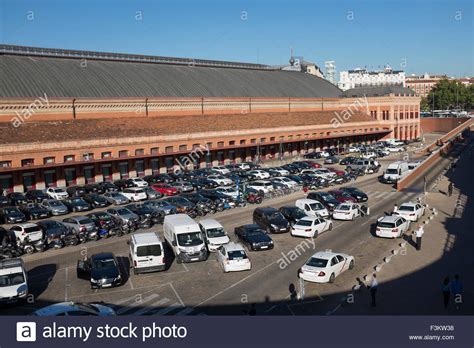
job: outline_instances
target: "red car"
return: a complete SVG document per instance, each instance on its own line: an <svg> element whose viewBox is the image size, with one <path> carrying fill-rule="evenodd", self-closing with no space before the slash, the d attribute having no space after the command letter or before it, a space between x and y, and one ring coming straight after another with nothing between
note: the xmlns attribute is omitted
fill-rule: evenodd
<svg viewBox="0 0 474 348"><path fill-rule="evenodd" d="M321 168L321 164L317 163L318 162L308 161L303 161L306 163L312 168Z"/></svg>
<svg viewBox="0 0 474 348"><path fill-rule="evenodd" d="M343 170L341 170L334 168L329 167L326 169L328 169L333 172L340 176L342 176L346 174L347 173Z"/></svg>
<svg viewBox="0 0 474 348"><path fill-rule="evenodd" d="M178 192L176 187L173 187L168 184L164 183L158 183L152 185L151 188L158 192L159 192L163 195L168 196L172 196L177 194Z"/></svg>
<svg viewBox="0 0 474 348"><path fill-rule="evenodd" d="M353 197L349 194L348 193L341 190L332 190L327 192L330 194L337 199L336 200L340 202L341 203L349 202L352 203L356 203L356 201L354 197Z"/></svg>

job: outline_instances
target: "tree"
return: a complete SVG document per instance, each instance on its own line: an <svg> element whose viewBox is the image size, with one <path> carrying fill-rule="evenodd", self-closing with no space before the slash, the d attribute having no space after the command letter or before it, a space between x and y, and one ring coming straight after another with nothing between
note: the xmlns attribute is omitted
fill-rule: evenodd
<svg viewBox="0 0 474 348"><path fill-rule="evenodd" d="M467 86L455 80L441 79L430 92L425 100L422 100L421 107L426 108L440 110L462 109L469 110L473 108L474 102L474 85Z"/></svg>

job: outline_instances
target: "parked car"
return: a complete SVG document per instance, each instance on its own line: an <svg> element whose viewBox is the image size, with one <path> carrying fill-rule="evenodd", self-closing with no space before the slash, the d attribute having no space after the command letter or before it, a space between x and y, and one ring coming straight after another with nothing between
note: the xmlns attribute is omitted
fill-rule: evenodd
<svg viewBox="0 0 474 348"><path fill-rule="evenodd" d="M88 193L93 193L102 194L105 192L104 187L98 183L90 183L85 185L84 184L84 189L88 195Z"/></svg>
<svg viewBox="0 0 474 348"><path fill-rule="evenodd" d="M342 203L335 208L332 214L332 218L336 220L354 220L355 217L361 216L360 208L358 204L347 202L349 203Z"/></svg>
<svg viewBox="0 0 474 348"><path fill-rule="evenodd" d="M21 258L14 258L10 259L0 260L0 278L1 282L0 293L0 303L11 303L22 302L28 298L28 290L27 271Z"/></svg>
<svg viewBox="0 0 474 348"><path fill-rule="evenodd" d="M299 220L307 215L304 210L301 209L295 206L284 206L279 208L279 210L285 218L290 224L290 226L292 226Z"/></svg>
<svg viewBox="0 0 474 348"><path fill-rule="evenodd" d="M35 242L39 241L43 239L43 233L41 228L38 224L34 223L22 223L14 225L10 228L10 231L13 235L14 239L19 241L20 243L29 242Z"/></svg>
<svg viewBox="0 0 474 348"><path fill-rule="evenodd" d="M121 193L112 191L113 192L105 192L103 195L106 200L111 204L118 205L126 204L129 203L129 199Z"/></svg>
<svg viewBox="0 0 474 348"><path fill-rule="evenodd" d="M338 202L343 203L348 202L355 203L356 201L357 200L348 193L342 190L331 190L327 192L332 195Z"/></svg>
<svg viewBox="0 0 474 348"><path fill-rule="evenodd" d="M26 199L25 195L19 192L12 192L8 194L7 194L6 198L7 198L11 206L19 206L27 203L27 199Z"/></svg>
<svg viewBox="0 0 474 348"><path fill-rule="evenodd" d="M339 205L340 202L336 199L330 194L326 192L309 192L307 196L308 199L316 200L320 202L330 211L334 210L335 207Z"/></svg>
<svg viewBox="0 0 474 348"><path fill-rule="evenodd" d="M68 198L62 202L66 205L70 212L78 212L91 210L92 208L90 204L80 197L76 197L72 198Z"/></svg>
<svg viewBox="0 0 474 348"><path fill-rule="evenodd" d="M148 181L147 183L144 179L137 177L135 178L131 178L127 180L130 182L131 186L136 187L147 187L148 185Z"/></svg>
<svg viewBox="0 0 474 348"><path fill-rule="evenodd" d="M269 179L271 175L267 172L263 170L252 170L247 173L253 176L258 179L262 180ZM288 171L287 169L282 167L282 169L284 169Z"/></svg>
<svg viewBox="0 0 474 348"><path fill-rule="evenodd" d="M89 233L93 232L97 232L97 227L93 220L86 216L82 216L79 215L66 218L62 221L64 225L72 230L77 233L83 232L87 232ZM98 239L98 235L96 235L97 237Z"/></svg>
<svg viewBox="0 0 474 348"><path fill-rule="evenodd" d="M176 189L178 193L189 192L193 191L194 189L193 185L189 182L181 181L176 181L168 184L171 185L169 186L176 188Z"/></svg>
<svg viewBox="0 0 474 348"><path fill-rule="evenodd" d="M406 202L402 204L398 207L399 208L394 209L393 214L396 214L406 219L406 220L415 222L419 220L424 214L425 216L425 206L419 203L411 202Z"/></svg>
<svg viewBox="0 0 474 348"><path fill-rule="evenodd" d="M107 213L108 213L115 217L123 223L127 223L130 221L134 223L138 223L139 217L139 216L128 209L124 207L114 207L116 208L111 208L107 209Z"/></svg>
<svg viewBox="0 0 474 348"><path fill-rule="evenodd" d="M344 165L348 165L352 163L353 163L359 159L360 158L352 156L348 156L344 158L339 162L339 164Z"/></svg>
<svg viewBox="0 0 474 348"><path fill-rule="evenodd" d="M49 211L51 215L56 215L54 216L60 215L64 215L69 213L69 210L66 205L61 202L61 201L54 199L46 199L48 200L44 200L41 204L41 206L45 208Z"/></svg>
<svg viewBox="0 0 474 348"><path fill-rule="evenodd" d="M228 186L233 184L233 181L230 179L224 176L219 174L214 174L216 175L211 175L207 176L207 179L211 181L213 181L219 186ZM269 176L269 175L267 172L266 174Z"/></svg>
<svg viewBox="0 0 474 348"><path fill-rule="evenodd" d="M142 203L145 205L150 207L159 212L160 212L164 213L162 214L163 216L176 213L176 206L172 205L166 201L162 200L149 200Z"/></svg>
<svg viewBox="0 0 474 348"><path fill-rule="evenodd" d="M50 248L58 247L60 248L64 246L76 245L80 243L78 236L70 229L66 225L61 222L54 220L43 220L38 222L38 225L41 227L46 245Z"/></svg>
<svg viewBox="0 0 474 348"><path fill-rule="evenodd" d="M410 221L406 220L404 217L397 215L390 215L382 217L377 220L376 230L375 232L376 236L386 238L401 238L407 231L410 225Z"/></svg>
<svg viewBox="0 0 474 348"><path fill-rule="evenodd" d="M50 210L48 210L37 203L26 203L28 204L22 206L19 208L21 212L25 214L26 218L29 220L33 220L45 218L49 217L51 215L49 211Z"/></svg>
<svg viewBox="0 0 474 348"><path fill-rule="evenodd" d="M56 303L39 309L32 313L33 316L90 316L115 316L116 314L112 308L102 304L96 303L80 303L70 301L66 302Z"/></svg>
<svg viewBox="0 0 474 348"><path fill-rule="evenodd" d="M95 193L91 193L84 196L83 197L84 200L91 205L94 209L106 207L110 205L110 203L106 200L104 196Z"/></svg>
<svg viewBox="0 0 474 348"><path fill-rule="evenodd" d="M172 196L170 197L164 198L163 201L165 201L171 205L175 206L176 208L176 212L182 214L188 214L193 217L195 213L196 214L195 208L195 204L183 197L179 196Z"/></svg>
<svg viewBox="0 0 474 348"><path fill-rule="evenodd" d="M142 203L133 203L126 206L125 207L134 213L139 216L141 222L143 222L141 227L148 228L152 226L152 224L161 223L163 218L156 210L149 206ZM145 219L151 223L144 222Z"/></svg>
<svg viewBox="0 0 474 348"><path fill-rule="evenodd" d="M312 238L316 238L320 234L326 231L331 230L333 225L331 220L313 216L307 216L300 219L292 226L291 231L291 235L294 236Z"/></svg>
<svg viewBox="0 0 474 348"><path fill-rule="evenodd" d="M341 188L341 191L347 192L349 194L357 201L355 202L364 202L368 201L368 197L366 193L362 192L362 191L355 187L345 187Z"/></svg>
<svg viewBox="0 0 474 348"><path fill-rule="evenodd" d="M92 255L88 260L78 260L77 265L77 277L80 279L84 279L89 280L91 289L113 287L121 285L123 281L123 279L117 259L112 253L100 253Z"/></svg>
<svg viewBox="0 0 474 348"><path fill-rule="evenodd" d="M320 202L316 200L308 199L299 199L295 201L295 206L305 211L308 216L323 217L327 217L329 216L329 212L325 206Z"/></svg>
<svg viewBox="0 0 474 348"><path fill-rule="evenodd" d="M68 193L64 190L65 189L59 188L50 187L46 189L46 193L50 198L58 200L63 200L69 197Z"/></svg>
<svg viewBox="0 0 474 348"><path fill-rule="evenodd" d="M312 255L299 270L298 274L300 278L306 281L320 283L334 283L335 278L347 270L352 270L354 267L354 257L343 253L336 253L330 250L320 251Z"/></svg>
<svg viewBox="0 0 474 348"><path fill-rule="evenodd" d="M337 157L333 156L330 156L326 158L325 157L324 164L337 164L339 163L339 159Z"/></svg>
<svg viewBox="0 0 474 348"><path fill-rule="evenodd" d="M149 187L144 187L143 189L147 196L147 199L158 199L162 197L163 195L159 192L155 190L151 187L147 186Z"/></svg>
<svg viewBox="0 0 474 348"><path fill-rule="evenodd" d="M290 231L290 223L283 215L279 210L271 207L267 207L263 208L256 208L253 213L253 223L258 225L268 233L285 233Z"/></svg>
<svg viewBox="0 0 474 348"><path fill-rule="evenodd" d="M25 195L25 199L26 198L28 202L35 203L40 203L45 199L49 199L49 197L43 190L39 190L35 189L33 190L28 190Z"/></svg>
<svg viewBox="0 0 474 348"><path fill-rule="evenodd" d="M208 249L211 252L213 252L224 245L229 243L230 239L227 234L223 227L219 222L214 219L204 219L199 221L199 226L201 230Z"/></svg>
<svg viewBox="0 0 474 348"><path fill-rule="evenodd" d="M66 192L68 193L69 197L81 197L85 195L87 193L84 187L78 186L71 186L66 188Z"/></svg>
<svg viewBox="0 0 474 348"><path fill-rule="evenodd" d="M235 228L234 233L238 240L242 242L249 250L256 251L262 250L273 249L274 245L273 241L270 237L260 226L253 224L250 224L241 226Z"/></svg>
<svg viewBox="0 0 474 348"><path fill-rule="evenodd" d="M119 188L117 186L110 182L106 181L98 183L98 184L102 189L103 192L114 192L119 191Z"/></svg>
<svg viewBox="0 0 474 348"><path fill-rule="evenodd" d="M164 196L172 196L177 194L178 192L177 188L175 187L170 186L168 183L157 183L159 184L154 184L150 187L153 187L151 188L158 192Z"/></svg>
<svg viewBox="0 0 474 348"><path fill-rule="evenodd" d="M113 182L113 184L117 187L119 191L121 191L127 188L132 187L132 183L129 180L125 179L120 179Z"/></svg>
<svg viewBox="0 0 474 348"><path fill-rule="evenodd" d="M0 195L0 207L5 207L10 206L10 203L6 196L4 196Z"/></svg>
<svg viewBox="0 0 474 348"><path fill-rule="evenodd" d="M258 181L251 182L246 186L259 192L261 192L265 194L269 193L274 190L274 188L272 182L267 180L256 180Z"/></svg>
<svg viewBox="0 0 474 348"><path fill-rule="evenodd" d="M10 207L6 207L0 208L0 222L4 224L8 224L25 222L27 221L27 217L24 213L20 211L18 207L8 206Z"/></svg>
<svg viewBox="0 0 474 348"><path fill-rule="evenodd" d="M229 272L238 271L251 270L251 262L246 252L241 244L232 242L225 245L219 247L216 254L218 263L222 268L225 273Z"/></svg>

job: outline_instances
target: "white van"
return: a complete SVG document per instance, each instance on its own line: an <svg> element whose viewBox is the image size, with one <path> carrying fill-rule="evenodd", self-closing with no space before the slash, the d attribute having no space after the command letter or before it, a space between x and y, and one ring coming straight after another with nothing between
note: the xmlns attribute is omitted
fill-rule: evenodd
<svg viewBox="0 0 474 348"><path fill-rule="evenodd" d="M140 233L132 234L129 241L130 257L133 269L135 274L150 272L161 271L165 270L165 261L163 244L157 232L146 232L144 233Z"/></svg>
<svg viewBox="0 0 474 348"><path fill-rule="evenodd" d="M408 164L406 161L399 161L389 164L383 176L381 181L385 183L395 183L402 179L404 177L409 173L409 169Z"/></svg>
<svg viewBox="0 0 474 348"><path fill-rule="evenodd" d="M208 253L199 225L191 218L186 214L174 214L165 216L163 224L164 236L166 241L172 250L178 263L186 262L203 261L207 259Z"/></svg>
<svg viewBox="0 0 474 348"><path fill-rule="evenodd" d="M221 246L229 243L230 239L225 231L223 227L219 222L214 219L209 218L199 221L199 224L209 251L214 252Z"/></svg>
<svg viewBox="0 0 474 348"><path fill-rule="evenodd" d="M308 214L306 215L317 217L327 217L330 215L329 214L328 210L324 207L322 203L316 200L308 199L299 199L295 202L295 206L303 210Z"/></svg>
<svg viewBox="0 0 474 348"><path fill-rule="evenodd" d="M4 304L20 302L26 299L28 295L27 274L23 262L19 257L14 259L6 259L0 261L0 278L2 279L0 289L0 303Z"/></svg>

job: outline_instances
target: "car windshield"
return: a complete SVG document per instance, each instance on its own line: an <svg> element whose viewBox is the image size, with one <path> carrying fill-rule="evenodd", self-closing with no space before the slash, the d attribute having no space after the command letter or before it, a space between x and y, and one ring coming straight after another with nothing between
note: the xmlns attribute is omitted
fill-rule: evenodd
<svg viewBox="0 0 474 348"><path fill-rule="evenodd" d="M256 236L260 235L264 233L262 230L258 229L249 229L251 230L246 230L245 233L247 236Z"/></svg>
<svg viewBox="0 0 474 348"><path fill-rule="evenodd" d="M65 192L61 189L54 189L53 191L56 193L60 193Z"/></svg>
<svg viewBox="0 0 474 348"><path fill-rule="evenodd" d="M0 287L4 287L18 285L22 284L25 282L25 278L23 273L21 272L17 272L19 273L14 273L3 275L0 276Z"/></svg>
<svg viewBox="0 0 474 348"><path fill-rule="evenodd" d="M303 226L310 226L312 225L312 221L310 220L299 220L296 224L296 225Z"/></svg>
<svg viewBox="0 0 474 348"><path fill-rule="evenodd" d="M340 205L337 209L337 210L341 210L346 211L350 210L350 206L348 205Z"/></svg>
<svg viewBox="0 0 474 348"><path fill-rule="evenodd" d="M115 268L116 266L115 260L111 258L112 259L106 259L94 260L93 264L93 268L96 269L100 269Z"/></svg>
<svg viewBox="0 0 474 348"><path fill-rule="evenodd" d="M106 213L98 213L94 215L96 216L96 218L104 220L110 220L111 216Z"/></svg>
<svg viewBox="0 0 474 348"><path fill-rule="evenodd" d="M17 208L6 208L4 209L5 213L9 214L16 213L18 212Z"/></svg>
<svg viewBox="0 0 474 348"><path fill-rule="evenodd" d="M141 257L146 256L160 256L162 253L162 249L160 244L153 244L155 245L151 245L139 246L137 248L137 256Z"/></svg>
<svg viewBox="0 0 474 348"><path fill-rule="evenodd" d="M386 174L397 174L398 172L398 170L396 169L390 169L390 168L386 170Z"/></svg>
<svg viewBox="0 0 474 348"><path fill-rule="evenodd" d="M80 198L74 198L70 200L72 201L70 202L77 203L83 203L82 199Z"/></svg>
<svg viewBox="0 0 474 348"><path fill-rule="evenodd" d="M94 222L88 218L79 218L81 219L77 219L77 222L80 224L91 224Z"/></svg>
<svg viewBox="0 0 474 348"><path fill-rule="evenodd" d="M117 209L117 213L120 215L126 215L131 213L128 209L124 208L120 208L122 209Z"/></svg>
<svg viewBox="0 0 474 348"><path fill-rule="evenodd" d="M232 251L228 251L228 259L231 260L237 260L246 259L247 257L247 256L244 250L234 250Z"/></svg>
<svg viewBox="0 0 474 348"><path fill-rule="evenodd" d="M324 208L321 203L317 202L310 204L310 208L313 210L319 210Z"/></svg>
<svg viewBox="0 0 474 348"><path fill-rule="evenodd" d="M62 205L63 204L57 201L51 201L49 202L50 206L55 207L61 207Z"/></svg>
<svg viewBox="0 0 474 348"><path fill-rule="evenodd" d="M206 230L207 235L209 238L213 238L222 237L226 235L226 234L223 228L211 228Z"/></svg>
<svg viewBox="0 0 474 348"><path fill-rule="evenodd" d="M323 268L327 266L328 260L324 259L316 258L317 257L312 257L307 261L306 265L313 267Z"/></svg>
<svg viewBox="0 0 474 348"><path fill-rule="evenodd" d="M268 215L268 219L272 220L275 219L284 219L284 216L280 213L282 212L277 211L275 212L273 212Z"/></svg>
<svg viewBox="0 0 474 348"><path fill-rule="evenodd" d="M183 246L193 246L198 245L202 243L201 234L200 232L193 232L189 233L177 234L178 245Z"/></svg>
<svg viewBox="0 0 474 348"><path fill-rule="evenodd" d="M382 222L378 222L377 227L384 228L395 228L395 223L391 222L386 222L380 221Z"/></svg>
<svg viewBox="0 0 474 348"><path fill-rule="evenodd" d="M398 209L398 211L406 211L410 212L414 211L414 207L413 206L401 205Z"/></svg>
<svg viewBox="0 0 474 348"><path fill-rule="evenodd" d="M24 232L27 233L31 233L40 232L41 230L42 229L38 226L30 226L32 227L28 227L24 228Z"/></svg>

